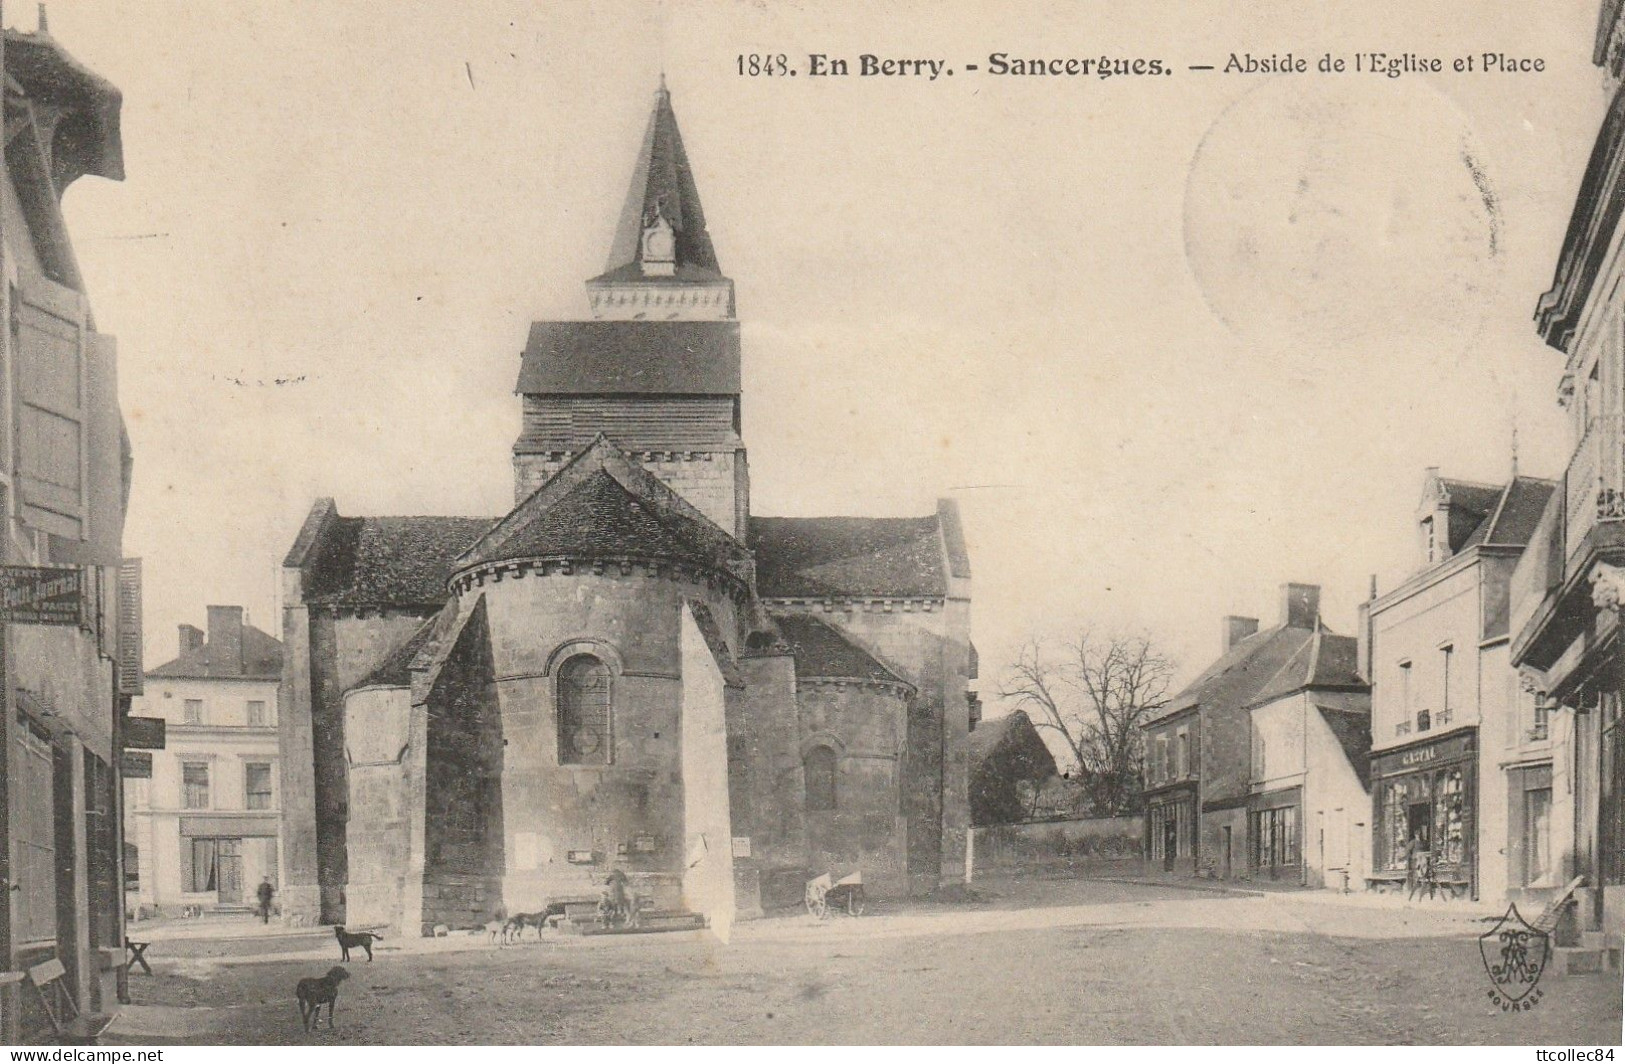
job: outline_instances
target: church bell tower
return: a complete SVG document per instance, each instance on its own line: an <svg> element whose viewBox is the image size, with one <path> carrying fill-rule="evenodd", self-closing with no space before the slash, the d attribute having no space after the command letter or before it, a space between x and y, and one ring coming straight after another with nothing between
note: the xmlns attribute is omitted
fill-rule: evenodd
<svg viewBox="0 0 1625 1064"><path fill-rule="evenodd" d="M530 331L516 391L523 397L523 425L514 449L517 501L522 501L602 432L723 528L743 541L748 519L748 473L741 431L741 356L732 282L721 271L663 77L613 238L606 270L586 283L591 320L534 322Z"/></svg>

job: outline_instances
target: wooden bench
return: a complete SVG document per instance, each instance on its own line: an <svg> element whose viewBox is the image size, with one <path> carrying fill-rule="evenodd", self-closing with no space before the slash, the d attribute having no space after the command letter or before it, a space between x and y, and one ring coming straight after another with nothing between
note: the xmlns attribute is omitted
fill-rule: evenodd
<svg viewBox="0 0 1625 1064"><path fill-rule="evenodd" d="M40 1003L57 1037L69 1041L94 1043L117 1017L117 1013L97 1014L86 1014L81 1011L71 991L64 983L66 971L60 960L53 958L30 967L27 971L27 980L35 988Z"/></svg>

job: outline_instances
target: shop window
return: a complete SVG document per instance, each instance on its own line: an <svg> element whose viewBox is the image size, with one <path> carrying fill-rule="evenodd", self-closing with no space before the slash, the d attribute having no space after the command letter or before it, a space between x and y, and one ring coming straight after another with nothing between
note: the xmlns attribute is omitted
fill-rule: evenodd
<svg viewBox="0 0 1625 1064"><path fill-rule="evenodd" d="M271 775L271 765L267 763L246 763L244 767L245 781L245 808L249 810L268 810L273 808L273 797Z"/></svg>
<svg viewBox="0 0 1625 1064"><path fill-rule="evenodd" d="M182 765L182 807L188 809L209 809L209 765L205 762L189 762Z"/></svg>
<svg viewBox="0 0 1625 1064"><path fill-rule="evenodd" d="M1260 868L1278 867L1296 864L1298 860L1297 809L1291 806L1259 811L1254 814L1254 836L1256 840L1256 865Z"/></svg>
<svg viewBox="0 0 1625 1064"><path fill-rule="evenodd" d="M820 745L812 748L804 757L804 769L806 796L806 809L810 811L834 811L837 807L836 755L831 747Z"/></svg>
<svg viewBox="0 0 1625 1064"><path fill-rule="evenodd" d="M1437 780L1437 798L1434 804L1433 848L1438 863L1444 865L1461 865L1465 860L1464 813L1464 788L1463 773L1460 767L1439 772Z"/></svg>
<svg viewBox="0 0 1625 1064"><path fill-rule="evenodd" d="M611 698L609 669L602 661L590 655L580 655L567 660L559 670L557 697L558 701L559 759L561 764L608 764L611 759Z"/></svg>

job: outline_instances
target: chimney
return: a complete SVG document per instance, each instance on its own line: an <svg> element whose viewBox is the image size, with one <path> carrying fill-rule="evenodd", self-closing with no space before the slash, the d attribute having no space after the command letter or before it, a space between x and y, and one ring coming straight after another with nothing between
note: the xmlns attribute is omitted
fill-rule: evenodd
<svg viewBox="0 0 1625 1064"><path fill-rule="evenodd" d="M1370 578L1369 598L1358 607L1357 637L1357 674L1368 683L1371 681L1372 628L1371 613L1371 603L1377 599L1377 577L1373 573Z"/></svg>
<svg viewBox="0 0 1625 1064"><path fill-rule="evenodd" d="M1320 586L1295 583L1282 584L1282 623L1290 627L1312 629L1317 628L1320 612Z"/></svg>
<svg viewBox="0 0 1625 1064"><path fill-rule="evenodd" d="M208 622L208 662L211 674L222 676L239 676L243 674L243 608L236 606L211 606L207 606Z"/></svg>
<svg viewBox="0 0 1625 1064"><path fill-rule="evenodd" d="M203 631L189 624L180 624L179 629L179 653L183 655L189 651L201 649L204 644L204 635Z"/></svg>
<svg viewBox="0 0 1625 1064"><path fill-rule="evenodd" d="M1236 616L1223 617L1223 653L1227 653L1237 644L1244 639L1256 633L1259 627L1259 620L1255 618Z"/></svg>

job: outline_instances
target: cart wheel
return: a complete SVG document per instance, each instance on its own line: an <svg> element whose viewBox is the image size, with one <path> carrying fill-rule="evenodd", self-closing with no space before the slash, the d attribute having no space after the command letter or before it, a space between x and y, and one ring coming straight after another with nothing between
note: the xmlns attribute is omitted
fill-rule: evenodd
<svg viewBox="0 0 1625 1064"><path fill-rule="evenodd" d="M862 886L855 886L847 891L847 909L849 916L857 917L863 913L865 906L865 901Z"/></svg>
<svg viewBox="0 0 1625 1064"><path fill-rule="evenodd" d="M826 897L822 894L815 894L809 893L806 898L806 906L810 915L819 920L828 919L828 903Z"/></svg>

